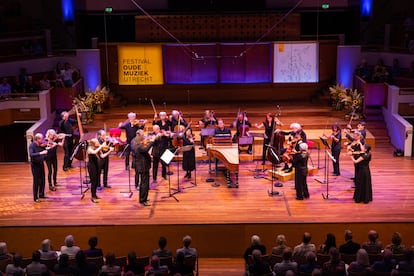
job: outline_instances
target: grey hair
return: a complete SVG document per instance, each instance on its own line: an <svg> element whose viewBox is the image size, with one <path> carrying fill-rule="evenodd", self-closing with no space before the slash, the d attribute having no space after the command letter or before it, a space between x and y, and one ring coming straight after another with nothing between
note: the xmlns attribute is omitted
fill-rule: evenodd
<svg viewBox="0 0 414 276"><path fill-rule="evenodd" d="M74 244L74 237L71 235L67 235L69 236L66 236L64 241L66 246L68 247L72 247Z"/></svg>

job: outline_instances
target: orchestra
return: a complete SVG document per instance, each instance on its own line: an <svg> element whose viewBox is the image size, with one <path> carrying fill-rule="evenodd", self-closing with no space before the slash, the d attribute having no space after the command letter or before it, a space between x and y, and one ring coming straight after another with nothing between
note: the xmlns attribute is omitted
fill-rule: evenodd
<svg viewBox="0 0 414 276"><path fill-rule="evenodd" d="M171 115L164 111L156 112L155 107L152 102L154 113L151 130L146 134L144 132L148 119L137 119L136 113L132 112L127 114L127 120L118 124L117 128L112 128L110 133L116 133L116 138L108 135L105 129L97 131L95 137L86 140L85 155L87 169L91 183L92 202L98 203L97 190L101 190L101 185L105 188L111 188L108 181L110 154L115 152L115 147L125 143L125 147L120 157L125 157L125 169L129 171L129 156L132 152L133 159L132 166L135 170L135 187L140 193L139 203L148 206L148 193L150 176L153 184L157 183L158 168L161 162L161 180L167 180L167 164L160 158L167 150L174 151L182 149L182 169L185 173L184 178L191 179L192 173L197 167L195 145L200 144L199 150L204 151L209 155L213 148L216 165L220 161L225 162L228 187L231 187L230 172L235 173L238 178L239 165L238 160L243 147L247 147L247 155L252 155L253 139L249 142L240 138L252 137L263 137L261 160L263 167L268 160L274 165L285 166L280 170L288 174L295 169L296 187L298 191L296 199L309 198L306 181L307 170L305 166L309 157L307 136L300 123L296 122L290 123L290 130L282 130L283 124L274 113L269 112L265 114L263 122L253 124L263 134L259 135L251 130L252 124L249 120L246 112L238 112L235 120L227 128L222 118L217 119L214 110L205 110L201 118L195 128L204 129L212 128L207 136L200 135L201 140L197 141L190 123L184 119L182 111L172 110ZM63 166L65 172L71 167L71 156L74 152L74 121L69 116L69 112L62 112L62 119L59 124L60 134L53 129L47 130L44 140L42 134L38 134L31 146L34 198L35 202L40 202L39 198L45 198L44 189L45 175L41 165L45 160L48 170L49 191L56 191L57 181L57 151L60 145L64 151ZM332 125L332 132L328 135L324 132L320 138L331 140L331 152L334 159L333 166L333 175L340 176L339 160L341 148L342 132L347 137L347 152L352 156L353 160L358 160L361 155L366 135L365 122L359 122L355 130L348 124L346 129L342 130L337 123ZM226 157L230 151L236 146L236 156ZM358 174L358 166L355 166L355 175ZM220 148L220 144L229 146ZM125 138L121 138L122 130ZM231 135L234 128L234 136ZM101 184L101 173L103 176Z"/></svg>

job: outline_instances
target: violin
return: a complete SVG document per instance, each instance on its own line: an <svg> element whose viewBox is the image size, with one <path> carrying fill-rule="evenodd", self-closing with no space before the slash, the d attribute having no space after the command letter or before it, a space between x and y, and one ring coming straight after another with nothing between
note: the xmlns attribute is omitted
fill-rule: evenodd
<svg viewBox="0 0 414 276"><path fill-rule="evenodd" d="M136 126L140 126L138 127L144 126L147 121L146 119L136 119L132 121L131 124L132 127Z"/></svg>

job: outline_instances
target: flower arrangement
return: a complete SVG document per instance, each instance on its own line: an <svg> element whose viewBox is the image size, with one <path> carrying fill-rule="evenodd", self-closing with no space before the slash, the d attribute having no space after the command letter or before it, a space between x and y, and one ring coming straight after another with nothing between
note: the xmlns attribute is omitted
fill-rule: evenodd
<svg viewBox="0 0 414 276"><path fill-rule="evenodd" d="M94 91L90 91L86 92L84 97L79 96L74 99L74 103L80 112L87 115L85 119L88 124L93 120L93 115L96 113L103 113L103 104L108 98L109 93L109 89L105 87L102 88L98 85Z"/></svg>
<svg viewBox="0 0 414 276"><path fill-rule="evenodd" d="M335 110L345 110L345 116L348 120L352 115L352 119L355 120L361 119L363 116L363 95L357 91L357 89L351 90L353 89L346 88L342 85L337 84L329 88L332 101L332 105Z"/></svg>

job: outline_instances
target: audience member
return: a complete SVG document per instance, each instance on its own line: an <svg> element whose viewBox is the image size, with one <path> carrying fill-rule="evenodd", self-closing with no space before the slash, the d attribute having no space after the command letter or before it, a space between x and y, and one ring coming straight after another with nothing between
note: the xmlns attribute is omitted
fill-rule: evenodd
<svg viewBox="0 0 414 276"><path fill-rule="evenodd" d="M47 90L49 90L51 86L50 80L48 78L48 74L43 74L42 79L39 81L40 91Z"/></svg>
<svg viewBox="0 0 414 276"><path fill-rule="evenodd" d="M90 247L89 249L84 250L85 255L90 258L99 257L103 256L103 252L101 248L97 248L96 246L98 245L98 238L95 236L89 237L88 244Z"/></svg>
<svg viewBox="0 0 414 276"><path fill-rule="evenodd" d="M168 257L172 256L172 254L171 250L167 249L166 250L167 240L165 237L161 236L159 239L158 244L159 248L154 250L153 249L152 255L156 255L159 257Z"/></svg>
<svg viewBox="0 0 414 276"><path fill-rule="evenodd" d="M277 255L282 255L284 250L287 246L286 244L286 240L285 235L282 234L278 234L276 238L276 246L272 248L272 254Z"/></svg>
<svg viewBox="0 0 414 276"><path fill-rule="evenodd" d="M8 82L7 78L3 78L1 83L0 84L0 97L2 96L6 96L11 93L12 89L10 84Z"/></svg>
<svg viewBox="0 0 414 276"><path fill-rule="evenodd" d="M388 272L388 273L392 271L396 266L396 261L392 258L392 254L391 250L387 249L385 249L382 254L383 259L381 261L377 261L372 264L371 269L372 271L377 272L384 272L384 273Z"/></svg>
<svg viewBox="0 0 414 276"><path fill-rule="evenodd" d="M24 268L22 268L22 257L20 254L16 253L13 258L13 263L7 265L5 271L7 276L8 275L18 276L22 276L26 273L25 272Z"/></svg>
<svg viewBox="0 0 414 276"><path fill-rule="evenodd" d="M369 254L378 254L381 252L382 248L382 242L378 240L379 236L379 235L376 230L370 230L368 233L368 242L363 243L361 247Z"/></svg>
<svg viewBox="0 0 414 276"><path fill-rule="evenodd" d="M405 246L402 243L402 237L400 233L398 232L394 232L392 236L391 242L392 243L388 245L387 244L386 249L388 249L394 254L402 254L404 250Z"/></svg>
<svg viewBox="0 0 414 276"><path fill-rule="evenodd" d="M14 82L12 82L11 89L12 89L12 93L22 93L24 92L24 88L21 83L20 80L19 76L16 76L14 80Z"/></svg>
<svg viewBox="0 0 414 276"><path fill-rule="evenodd" d="M194 248L192 248L190 247L192 240L191 236L187 235L183 237L183 247L176 250L176 254L181 251L183 252L185 256L197 256L197 250Z"/></svg>
<svg viewBox="0 0 414 276"><path fill-rule="evenodd" d="M135 252L133 251L132 251L128 253L127 258L127 264L125 267L124 271L127 272L133 272L135 276L136 275L139 275L144 273L145 272L144 267L139 265L137 262L137 256Z"/></svg>
<svg viewBox="0 0 414 276"><path fill-rule="evenodd" d="M28 276L33 275L43 275L48 272L47 266L41 263L40 262L41 253L38 251L34 251L32 255L32 261L26 268L26 272Z"/></svg>
<svg viewBox="0 0 414 276"><path fill-rule="evenodd" d="M82 276L86 276L95 275L99 272L99 270L95 263L89 262L87 260L86 256L82 250L79 250L76 254L75 258L76 260L76 264L74 268L74 275Z"/></svg>
<svg viewBox="0 0 414 276"><path fill-rule="evenodd" d="M339 250L340 253L345 254L356 254L356 253L360 248L361 247L359 243L355 243L353 240L353 235L351 230L345 230L344 236L345 242L344 244L340 245Z"/></svg>
<svg viewBox="0 0 414 276"><path fill-rule="evenodd" d="M69 257L68 255L64 253L59 256L59 259L58 264L55 265L53 271L54 271L56 275L71 275L74 273L74 269L69 265Z"/></svg>
<svg viewBox="0 0 414 276"><path fill-rule="evenodd" d="M153 255L151 259L151 265L146 274L146 275L151 276L157 276L168 275L168 270L169 272L168 266L164 265L160 265L160 260L158 256L157 255Z"/></svg>
<svg viewBox="0 0 414 276"><path fill-rule="evenodd" d="M403 260L399 262L397 270L399 272L414 272L414 251L413 247L409 248L406 248L403 253L404 257L404 259ZM394 274L396 273L393 270Z"/></svg>
<svg viewBox="0 0 414 276"><path fill-rule="evenodd" d="M370 80L371 76L368 64L366 60L364 59L362 59L361 62L355 72L355 74L359 76L363 79L367 81Z"/></svg>
<svg viewBox="0 0 414 276"><path fill-rule="evenodd" d="M370 266L369 262L369 258L368 254L365 249L359 249L356 255L356 261L353 262L352 261L347 270L349 274L351 272L356 272L356 273L360 272L364 272L369 270Z"/></svg>
<svg viewBox="0 0 414 276"><path fill-rule="evenodd" d="M12 260L13 258L12 254L9 254L7 250L7 246L6 242L0 242L0 260L4 260L7 259Z"/></svg>
<svg viewBox="0 0 414 276"><path fill-rule="evenodd" d="M302 243L296 246L295 247L293 251L293 257L295 258L299 258L303 257L304 258L307 252L316 252L316 249L314 244L310 243L311 241L311 235L308 231L303 234Z"/></svg>
<svg viewBox="0 0 414 276"><path fill-rule="evenodd" d="M64 241L65 245L61 246L61 253L63 254L67 254L71 260L72 259L75 258L76 255L79 250L80 252L80 247L74 245L74 237L71 235L67 235L69 236L66 236Z"/></svg>
<svg viewBox="0 0 414 276"><path fill-rule="evenodd" d="M23 68L20 68L19 77L18 75L19 81L19 82L22 88L24 88L26 85L28 80L28 76L27 69L25 67L21 67Z"/></svg>
<svg viewBox="0 0 414 276"><path fill-rule="evenodd" d="M39 87L37 85L33 80L33 77L28 75L26 85L25 84L24 89L25 93L37 93L39 91Z"/></svg>
<svg viewBox="0 0 414 276"><path fill-rule="evenodd" d="M336 238L334 234L330 233L329 232L326 236L326 239L324 243L320 246L319 253L326 254L328 254L331 247L332 249L332 247L336 248Z"/></svg>
<svg viewBox="0 0 414 276"><path fill-rule="evenodd" d="M293 271L296 275L298 272L298 264L294 261L292 261L292 248L288 247L284 249L282 256L283 260L279 263L276 263L273 270L276 275L285 275L285 273L289 270Z"/></svg>
<svg viewBox="0 0 414 276"><path fill-rule="evenodd" d="M53 70L53 75L56 87L64 87L63 78L63 74L64 68L62 64L63 63L58 62L56 65L55 70Z"/></svg>
<svg viewBox="0 0 414 276"><path fill-rule="evenodd" d="M387 80L388 76L389 75L387 70L386 67L385 67L382 59L379 59L377 63L374 67L373 73L373 77L372 77L374 82L383 82Z"/></svg>
<svg viewBox="0 0 414 276"><path fill-rule="evenodd" d="M332 275L343 276L347 275L346 274L345 262L341 261L339 250L333 247L329 250L329 252L330 260L324 263L322 267L322 274L331 276Z"/></svg>
<svg viewBox="0 0 414 276"><path fill-rule="evenodd" d="M316 269L320 269L320 265L316 262L316 257L315 253L311 252L307 252L305 256L306 260L306 263L302 264L299 266L299 270L301 273L305 273L309 274L313 272L315 268Z"/></svg>
<svg viewBox="0 0 414 276"><path fill-rule="evenodd" d="M73 76L74 70L71 65L70 63L66 62L64 66L64 70L61 72L63 81L65 87L72 87L73 83L74 85Z"/></svg>
<svg viewBox="0 0 414 276"><path fill-rule="evenodd" d="M40 247L39 251L41 255L41 259L57 259L57 255L56 251L52 250L51 247L51 241L48 239L44 239L41 244L41 249Z"/></svg>
<svg viewBox="0 0 414 276"><path fill-rule="evenodd" d="M247 265L249 255L252 255L253 250L257 249L262 253L260 254L265 255L266 253L266 248L263 244L262 246L260 238L258 235L253 235L251 238L251 244L245 251L243 255L243 257Z"/></svg>
<svg viewBox="0 0 414 276"><path fill-rule="evenodd" d="M185 257L183 252L181 251L179 252L178 252L176 256L175 263L172 268L171 274L173 275L177 274L184 275L188 275L193 274L193 268L185 264L184 259L185 261Z"/></svg>
<svg viewBox="0 0 414 276"><path fill-rule="evenodd" d="M267 274L271 272L269 264L263 260L260 250L255 249L254 251L253 249L252 255L253 263L249 264L248 269L250 275L262 275Z"/></svg>
<svg viewBox="0 0 414 276"><path fill-rule="evenodd" d="M102 266L101 270L101 274L104 273L108 274L106 275L116 276L120 276L121 274L121 267L115 264L116 260L115 255L114 253L107 253L107 255L105 257L105 265Z"/></svg>

